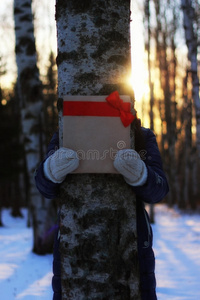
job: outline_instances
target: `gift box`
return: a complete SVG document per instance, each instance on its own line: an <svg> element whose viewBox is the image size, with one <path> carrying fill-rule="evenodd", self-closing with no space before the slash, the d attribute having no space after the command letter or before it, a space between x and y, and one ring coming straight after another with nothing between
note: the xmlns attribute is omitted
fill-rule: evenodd
<svg viewBox="0 0 200 300"><path fill-rule="evenodd" d="M116 92L115 92L108 96L65 96L63 103L63 146L76 151L80 161L79 167L73 173L117 173L117 172L113 165L114 158L118 150L130 148L130 123L133 121L134 117L130 111L131 107L130 98L129 96L121 96Z"/></svg>

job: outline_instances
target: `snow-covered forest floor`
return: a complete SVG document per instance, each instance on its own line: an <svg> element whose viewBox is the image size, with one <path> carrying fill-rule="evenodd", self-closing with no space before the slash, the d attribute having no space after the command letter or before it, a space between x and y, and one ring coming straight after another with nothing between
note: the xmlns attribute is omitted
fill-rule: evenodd
<svg viewBox="0 0 200 300"><path fill-rule="evenodd" d="M168 208L164 205L156 205L156 221L153 226L154 238L154 247L156 259L157 294L158 296L158 300L200 300L200 215L198 214L181 213L180 211Z"/></svg>
<svg viewBox="0 0 200 300"><path fill-rule="evenodd" d="M165 205L160 204L155 206L155 218L156 222L153 226L154 238L154 247L156 258L156 266L157 290L158 300L200 300L200 214L180 213L178 210L170 209ZM29 300L37 299L38 300L52 300L51 280L52 276L52 255L39 256L32 253L32 230L26 227L26 210L22 210L25 218L19 218L15 219L11 217L8 210L4 208L2 220L5 226L0 229L0 300L12 300L16 299Z"/></svg>

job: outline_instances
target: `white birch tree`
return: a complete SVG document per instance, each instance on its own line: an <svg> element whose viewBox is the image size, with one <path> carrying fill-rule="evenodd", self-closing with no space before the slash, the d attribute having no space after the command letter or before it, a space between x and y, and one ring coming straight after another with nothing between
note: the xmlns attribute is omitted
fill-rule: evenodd
<svg viewBox="0 0 200 300"><path fill-rule="evenodd" d="M39 71L36 62L36 53L33 22L32 15L31 0L14 0L14 12L15 30L16 46L15 50L18 73L18 77L17 81L18 87L18 93L20 101L21 119L21 123L26 159L27 171L29 182L29 193L30 209L32 216L34 234L33 251L40 254L45 252L43 245L43 239L47 214L49 204L49 200L43 198L39 193L35 185L34 177L34 173L38 164L42 159L43 153L42 112L42 88L39 76Z"/></svg>
<svg viewBox="0 0 200 300"><path fill-rule="evenodd" d="M185 33L185 38L188 50L188 57L190 64L190 71L192 75L192 91L196 117L196 142L198 158L200 158L200 108L199 87L198 69L197 50L198 45L197 40L197 35L194 28L195 22L195 12L191 0L181 0L181 2L183 13L184 18L183 18Z"/></svg>
<svg viewBox="0 0 200 300"><path fill-rule="evenodd" d="M150 0L146 0L145 3L145 20L147 24L146 25L146 31L147 39L146 37L145 47L147 51L148 72L149 92L149 104L150 108L149 112L150 124L150 128L153 132L154 130L154 115L153 108L155 104L154 101L154 85L152 81L152 71L151 52L151 42L152 36L151 23L150 4ZM155 222L154 213L154 205L152 204L150 204L149 217L150 215L150 222L153 223Z"/></svg>
<svg viewBox="0 0 200 300"><path fill-rule="evenodd" d="M137 253L135 196L131 189L124 181L121 175L101 174L70 174L66 179L61 188L60 204L61 212L60 222L61 228L60 250L61 256L62 299L106 299L110 300L125 299L140 300L139 287ZM58 41L58 55L57 59L58 71L58 105L60 116L60 143L62 143L62 105L64 95L107 95L116 90L121 94L129 94L126 84L126 78L129 74L131 62L130 57L130 0L92 0L84 1L70 0L66 1L56 0L56 14Z"/></svg>
<svg viewBox="0 0 200 300"><path fill-rule="evenodd" d="M196 152L193 157L192 184L193 186L192 191L193 193L192 197L198 199L199 195L199 170L200 148L200 107L199 88L198 65L197 53L198 43L197 36L197 32L195 32L195 10L193 6L194 3L190 0L181 0L181 2L183 13L183 22L185 33L185 38L188 50L188 59L190 63L189 70L192 76L192 100L194 104L195 113L196 121Z"/></svg>

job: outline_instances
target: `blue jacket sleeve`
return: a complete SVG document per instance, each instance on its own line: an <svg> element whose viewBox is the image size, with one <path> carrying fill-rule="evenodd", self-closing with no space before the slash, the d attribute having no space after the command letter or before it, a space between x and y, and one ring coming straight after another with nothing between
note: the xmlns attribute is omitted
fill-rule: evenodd
<svg viewBox="0 0 200 300"><path fill-rule="evenodd" d="M59 148L59 143L58 132L56 132L53 136L48 146L47 153L45 158L43 162L41 162L38 168L35 173L35 180L36 186L41 194L46 198L51 199L52 199L58 196L59 192L59 188L60 184L53 183L44 176L43 167L44 161L51 155Z"/></svg>
<svg viewBox="0 0 200 300"><path fill-rule="evenodd" d="M145 137L146 148L143 153L140 153L141 157L146 165L148 173L147 182L143 186L133 187L135 193L137 197L138 197L143 201L147 203L156 203L160 201L165 197L169 190L168 183L162 166L162 162L155 135L150 129L143 128L143 130Z"/></svg>
<svg viewBox="0 0 200 300"><path fill-rule="evenodd" d="M166 177L162 167L162 163L160 153L157 145L156 138L152 131L148 129L142 129L144 130L146 145L146 150L144 150L144 153L140 153L147 167L148 172L148 176L146 184L142 186L134 187L133 188L136 195L138 197L143 201L149 203L156 203L160 201L165 197L169 190L169 189ZM60 184L54 183L45 178L43 170L43 164L47 157L53 154L57 150L59 145L58 132L56 132L53 136L50 143L48 147L47 154L45 159L40 165L36 172L35 179L36 185L38 189L43 196L47 198L52 199L58 196L59 192L59 188Z"/></svg>

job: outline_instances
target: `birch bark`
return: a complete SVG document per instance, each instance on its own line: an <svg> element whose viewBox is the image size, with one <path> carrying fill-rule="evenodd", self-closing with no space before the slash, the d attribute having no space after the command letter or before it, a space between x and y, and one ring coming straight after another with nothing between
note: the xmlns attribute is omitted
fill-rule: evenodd
<svg viewBox="0 0 200 300"><path fill-rule="evenodd" d="M188 49L188 58L190 62L190 71L192 75L192 83L193 87L192 89L193 99L195 107L196 121L196 139L197 153L199 159L200 157L200 108L199 87L198 69L197 50L197 36L195 35L194 28L194 17L195 19L194 9L192 6L192 1L190 0L181 0L181 2L184 18L183 20L184 24L185 34L185 38Z"/></svg>
<svg viewBox="0 0 200 300"><path fill-rule="evenodd" d="M146 26L147 36L145 44L145 46L147 50L148 72L149 92L149 100L150 108L149 112L150 124L150 128L153 132L154 130L154 114L153 110L154 106L154 85L152 81L152 72L151 53L151 44L152 34L151 30L150 13L150 2L151 1L147 0L145 2L145 16L147 24ZM152 204L150 204L150 208L149 212L150 222L153 224L155 222L154 217L154 205Z"/></svg>
<svg viewBox="0 0 200 300"><path fill-rule="evenodd" d="M49 204L49 200L45 199L41 196L36 188L34 180L34 173L38 163L42 159L43 155L42 112L42 94L41 83L39 77L39 72L36 63L36 53L34 33L32 18L31 0L14 0L14 7L15 32L16 42L16 48L15 48L18 73L18 78L17 83L20 102L21 118L21 123L24 142L26 159L29 181L29 194L33 225L34 234L33 251L37 253L42 253L46 250L43 249L42 240L44 235L44 231L47 212L47 208Z"/></svg>
<svg viewBox="0 0 200 300"><path fill-rule="evenodd" d="M137 253L135 199L132 189L125 183L121 175L101 174L74 174L67 177L61 188L60 206L61 210L61 237L60 241L62 286L62 299L75 299L79 300L88 299L140 299L139 288ZM116 90L121 94L129 94L130 91L126 84L131 65L130 56L130 1L114 0L103 1L99 0L90 0L82 2L71 0L65 1L57 0L56 7L57 32L58 36L58 55L57 59L58 71L58 105L60 117L60 145L62 141L62 104L64 95L106 95Z"/></svg>
<svg viewBox="0 0 200 300"><path fill-rule="evenodd" d="M175 130L176 126L175 113L175 90L171 88L176 68L173 64L174 72L171 72L169 66L167 49L170 47L168 42L169 38L169 33L167 29L167 15L166 13L167 7L163 7L161 1L154 0L156 14L156 18L157 24L155 35L156 47L156 59L159 67L160 77L160 82L163 93L164 111L164 116L163 120L166 124L166 134L163 135L165 146L163 149L165 158L165 166L168 176L170 191L167 197L168 202L171 207L177 199L175 198L177 185L176 184L176 163L175 150L176 134Z"/></svg>

